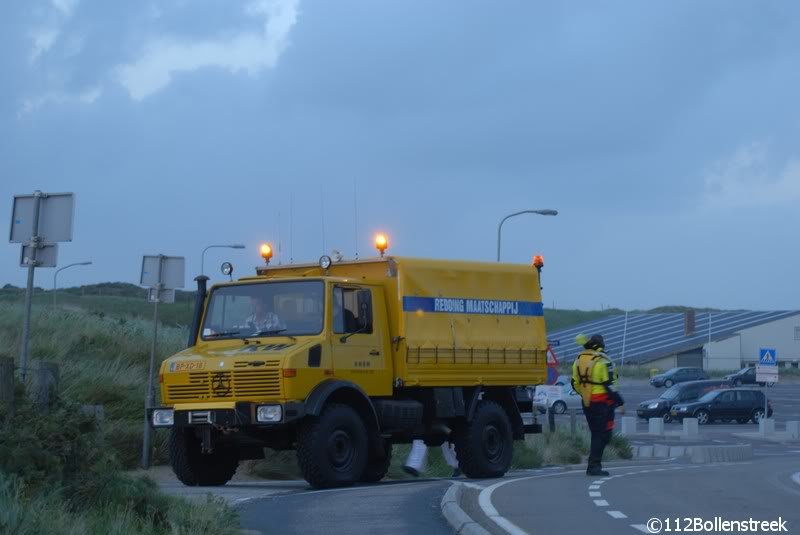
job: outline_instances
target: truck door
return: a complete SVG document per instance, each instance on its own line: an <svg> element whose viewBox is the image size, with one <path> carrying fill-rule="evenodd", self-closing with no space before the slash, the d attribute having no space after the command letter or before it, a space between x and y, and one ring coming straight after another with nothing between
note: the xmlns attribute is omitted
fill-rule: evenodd
<svg viewBox="0 0 800 535"><path fill-rule="evenodd" d="M332 351L334 374L336 378L350 381L358 385L370 396L392 395L392 365L390 347L388 339L388 325L383 290L377 287L335 285L333 289L332 309Z"/></svg>

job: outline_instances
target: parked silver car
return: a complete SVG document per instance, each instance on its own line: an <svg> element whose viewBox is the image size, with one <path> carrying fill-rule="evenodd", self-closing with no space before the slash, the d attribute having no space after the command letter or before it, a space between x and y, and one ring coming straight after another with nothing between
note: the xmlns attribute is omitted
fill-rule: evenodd
<svg viewBox="0 0 800 535"><path fill-rule="evenodd" d="M582 410L582 403L580 395L574 390L570 384L561 385L560 397L557 399L548 398L544 403L534 403L535 408L541 413L545 413L552 406L553 412L557 414L562 414L572 409L578 410Z"/></svg>

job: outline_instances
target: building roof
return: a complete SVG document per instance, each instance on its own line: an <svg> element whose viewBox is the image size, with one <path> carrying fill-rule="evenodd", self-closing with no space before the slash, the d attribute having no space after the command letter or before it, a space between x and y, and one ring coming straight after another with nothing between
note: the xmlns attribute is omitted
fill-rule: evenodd
<svg viewBox="0 0 800 535"><path fill-rule="evenodd" d="M582 348L575 343L576 334L602 334L606 343L606 351L612 359L617 360L624 356L625 361L644 363L670 355L699 348L710 340L717 341L728 338L742 330L800 314L799 310L789 311L755 311L699 312L695 313L695 329L693 335L686 336L684 332L684 313L630 313L626 322L624 314L583 323L570 328L548 334L548 339L561 362L574 360Z"/></svg>

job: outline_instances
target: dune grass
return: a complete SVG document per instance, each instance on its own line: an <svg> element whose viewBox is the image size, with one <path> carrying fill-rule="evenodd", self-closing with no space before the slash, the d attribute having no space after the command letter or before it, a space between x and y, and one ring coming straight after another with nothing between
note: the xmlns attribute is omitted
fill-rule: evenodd
<svg viewBox="0 0 800 535"><path fill-rule="evenodd" d="M107 317L80 310L36 306L33 310L29 355L29 367L35 366L38 359L59 363L60 378L59 389L62 396L80 404L104 405L106 419L104 427L107 443L115 450L122 468L133 468L141 455L144 397L152 334L152 322L143 319ZM22 306L0 302L0 355L18 359L22 318ZM183 328L160 326L157 363L185 347L187 332ZM158 431L154 436L154 452L157 462L166 460L166 434Z"/></svg>

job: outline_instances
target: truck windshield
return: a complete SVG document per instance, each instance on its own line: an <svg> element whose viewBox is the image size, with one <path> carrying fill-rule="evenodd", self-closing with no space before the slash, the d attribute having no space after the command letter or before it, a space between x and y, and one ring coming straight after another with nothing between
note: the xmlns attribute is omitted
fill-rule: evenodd
<svg viewBox="0 0 800 535"><path fill-rule="evenodd" d="M299 281L295 282L269 282L241 284L216 288L211 292L207 311L202 330L202 340L208 340L262 336L289 336L318 334L322 331L324 314L324 285L322 281Z"/></svg>

